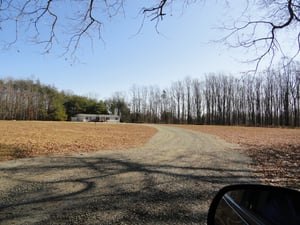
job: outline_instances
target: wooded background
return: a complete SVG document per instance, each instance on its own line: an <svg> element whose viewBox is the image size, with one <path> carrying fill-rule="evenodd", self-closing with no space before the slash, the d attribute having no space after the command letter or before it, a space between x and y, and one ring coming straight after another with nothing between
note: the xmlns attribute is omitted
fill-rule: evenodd
<svg viewBox="0 0 300 225"><path fill-rule="evenodd" d="M117 112L121 117L122 122L194 124L265 126L285 126L300 127L300 64L296 62L282 64L255 75L247 74L240 76L229 75L222 73L212 73L205 75L205 79L200 79L187 77L182 80L172 82L170 86L163 89L155 85L145 86L133 85L127 93L118 92L108 99L104 100L93 99L58 90L54 87L42 84L38 81L6 79L0 80L0 119L5 120L68 120L77 113L107 114Z"/></svg>

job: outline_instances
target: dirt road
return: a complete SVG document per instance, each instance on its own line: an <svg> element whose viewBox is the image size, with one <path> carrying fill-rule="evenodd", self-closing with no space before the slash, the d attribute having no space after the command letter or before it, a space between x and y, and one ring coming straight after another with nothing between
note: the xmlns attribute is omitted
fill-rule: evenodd
<svg viewBox="0 0 300 225"><path fill-rule="evenodd" d="M216 190L228 184L247 182L254 180L253 172L248 167L250 159L234 150L238 146L227 143L212 136L182 129L173 127L155 126L159 131L144 147L138 149L106 151L65 156L41 157L4 162L0 163L0 224L159 224L206 224L206 216L209 204Z"/></svg>

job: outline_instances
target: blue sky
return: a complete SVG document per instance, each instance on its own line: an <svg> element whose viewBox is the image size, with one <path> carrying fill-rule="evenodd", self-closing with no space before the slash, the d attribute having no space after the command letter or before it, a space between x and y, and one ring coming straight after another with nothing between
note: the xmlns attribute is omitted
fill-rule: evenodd
<svg viewBox="0 0 300 225"><path fill-rule="evenodd" d="M23 78L38 79L44 84L53 85L60 90L71 90L76 94L104 99L111 96L116 91L128 91L133 84L140 85L158 85L162 88L170 86L172 81L182 80L186 76L202 79L207 72L222 72L235 74L251 69L253 65L243 64L238 60L246 60L248 56L235 49L227 49L223 44L210 43L210 41L221 37L220 30L214 28L224 22L224 18L229 19L229 15L235 17L243 7L236 4L234 9L224 10L224 5L218 4L214 1L207 1L206 5L200 4L194 4L185 9L183 13L175 11L173 16L167 16L159 25L159 35L155 29L155 22L146 21L140 33L136 34L142 21L142 17L137 17L137 8L130 5L126 6L126 16L120 16L106 22L102 30L103 41L97 39L95 34L93 45L87 40L83 40L76 54L77 60L70 59L66 56L60 56L61 49L54 48L49 54L41 55L41 48L31 43L20 41L9 49L0 51L0 78L11 77L16 79ZM11 31L7 30L6 35L10 35Z"/></svg>

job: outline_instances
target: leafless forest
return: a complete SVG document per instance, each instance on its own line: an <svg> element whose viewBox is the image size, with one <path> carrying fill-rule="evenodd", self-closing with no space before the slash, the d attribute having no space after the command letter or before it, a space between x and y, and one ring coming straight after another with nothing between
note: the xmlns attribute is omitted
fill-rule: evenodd
<svg viewBox="0 0 300 225"><path fill-rule="evenodd" d="M216 74L214 73L206 75L204 80L194 79L187 77L183 80L175 82L168 88L161 90L155 86L141 87L133 86L129 93L130 95L130 106L132 117L135 121L152 122L191 124L237 125L262 126L299 126L300 94L300 69L299 64L294 63L287 66L267 70L262 73L254 75L235 76L223 74Z"/></svg>

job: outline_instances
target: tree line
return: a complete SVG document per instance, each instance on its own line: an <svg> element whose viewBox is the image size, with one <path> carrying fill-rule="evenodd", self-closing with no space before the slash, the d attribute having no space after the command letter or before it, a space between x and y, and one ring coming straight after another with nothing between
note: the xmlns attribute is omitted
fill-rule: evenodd
<svg viewBox="0 0 300 225"><path fill-rule="evenodd" d="M54 120L59 121L70 120L72 116L78 113L101 114L108 114L108 110L104 101L100 101L81 96L76 95L62 91L58 91L55 87L41 84L39 80L34 81L29 79L25 80L17 80L10 78L5 79L0 79L0 120Z"/></svg>
<svg viewBox="0 0 300 225"><path fill-rule="evenodd" d="M131 122L164 123L191 124L226 125L269 126L289 126L300 127L300 70L299 63L293 62L289 63L283 63L276 68L269 69L259 74L252 75L248 74L239 77L218 73L207 74L203 80L187 78L172 83L171 86L162 90L156 86L137 86L133 85L129 92L129 104L131 115Z"/></svg>
<svg viewBox="0 0 300 225"><path fill-rule="evenodd" d="M187 124L264 126L287 126L300 127L300 64L296 62L284 63L280 66L269 69L254 75L247 74L239 77L222 73L211 73L206 75L203 80L187 77L182 80L172 82L170 86L163 89L155 85L145 86L133 85L127 93L115 93L111 98L104 100L98 100L59 91L54 87L42 84L38 81L6 79L0 80L0 120L70 120L76 113L101 114L115 113L121 116L121 121L139 123L164 123Z"/></svg>

